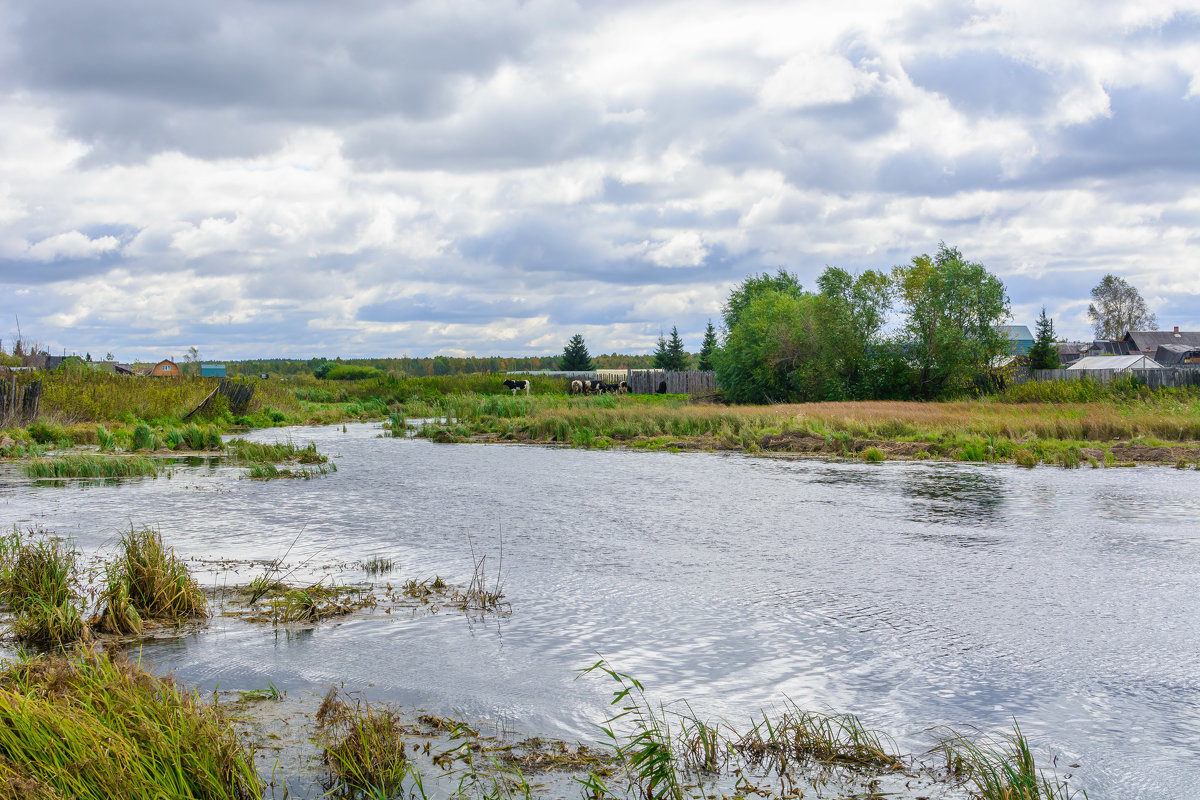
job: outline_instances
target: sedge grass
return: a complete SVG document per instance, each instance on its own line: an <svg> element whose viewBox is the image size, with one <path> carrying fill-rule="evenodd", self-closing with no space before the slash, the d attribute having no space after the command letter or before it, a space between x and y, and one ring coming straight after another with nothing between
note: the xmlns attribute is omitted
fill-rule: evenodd
<svg viewBox="0 0 1200 800"><path fill-rule="evenodd" d="M1014 720L1013 732L968 736L952 732L947 735L934 751L944 757L947 770L953 775L960 776L973 788L972 795L983 800L1069 800L1076 795L1069 785L1055 775L1048 775L1038 767L1028 741Z"/></svg>
<svg viewBox="0 0 1200 800"><path fill-rule="evenodd" d="M356 697L351 703L342 698L336 688L331 688L317 712L317 743L321 748L323 760L328 770L326 786L331 792L341 790L345 793L363 793L373 797L387 798L398 794L409 770L400 715L386 705L372 705Z"/></svg>
<svg viewBox="0 0 1200 800"><path fill-rule="evenodd" d="M106 632L124 634L140 632L142 619L180 624L187 620L205 616L207 607L205 595L172 548L164 546L159 533L147 527L130 530L122 535L116 559L108 566L108 581L103 597L103 607L98 624Z"/></svg>
<svg viewBox="0 0 1200 800"><path fill-rule="evenodd" d="M22 465L22 471L27 477L39 479L68 478L116 478L156 476L160 468L160 463L154 459L140 456L126 456L122 457L75 453L55 458L36 459Z"/></svg>
<svg viewBox="0 0 1200 800"><path fill-rule="evenodd" d="M39 647L60 649L72 643L91 640L90 630L84 619L79 598L74 588L76 554L72 547L65 543L31 531L26 535L15 529L0 546L0 599L14 613L8 629L19 642Z"/></svg>
<svg viewBox="0 0 1200 800"><path fill-rule="evenodd" d="M202 703L196 694L107 655L85 651L69 657L37 658L20 661L0 673L0 797L75 798L79 800L194 798L198 800L248 800L262 796L263 787L256 774L252 754L242 747L232 729L216 708Z"/></svg>

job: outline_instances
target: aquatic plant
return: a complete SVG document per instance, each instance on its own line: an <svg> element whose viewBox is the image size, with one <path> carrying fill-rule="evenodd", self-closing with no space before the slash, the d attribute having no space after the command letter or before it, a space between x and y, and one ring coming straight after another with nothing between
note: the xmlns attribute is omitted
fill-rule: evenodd
<svg viewBox="0 0 1200 800"><path fill-rule="evenodd" d="M164 546L160 533L148 527L122 533L117 556L107 569L107 584L101 600L103 608L98 623L102 630L114 633L134 633L141 630L141 620L148 619L179 624L189 619L206 616L207 610L206 597L172 548Z"/></svg>
<svg viewBox="0 0 1200 800"><path fill-rule="evenodd" d="M32 530L23 535L15 528L0 547L0 598L5 606L14 612L9 625L10 632L21 642L44 648L61 648L70 643L90 640L90 632L84 621L80 603L73 586L76 554L70 546L43 533Z"/></svg>
<svg viewBox="0 0 1200 800"><path fill-rule="evenodd" d="M944 758L946 768L952 775L961 777L973 787L973 796L985 800L1069 800L1077 794L1066 781L1040 770L1027 740L1014 719L1012 733L967 736L951 731L933 751Z"/></svg>
<svg viewBox="0 0 1200 800"><path fill-rule="evenodd" d="M374 797L386 798L398 794L409 770L399 713L385 705L372 705L357 697L347 703L335 687L329 690L316 714L317 732L316 740L322 751L322 759L328 770L326 788L331 791L342 789L366 793Z"/></svg>
<svg viewBox="0 0 1200 800"><path fill-rule="evenodd" d="M392 572L395 566L393 559L376 554L369 557L363 563L363 570L369 576L375 576Z"/></svg>
<svg viewBox="0 0 1200 800"><path fill-rule="evenodd" d="M814 761L824 764L883 770L900 770L904 766L892 743L881 734L866 728L856 715L825 713L801 709L788 700L784 709L775 719L764 713L760 720L753 721L751 729L734 743L735 749L755 763L771 760L778 766L795 762Z"/></svg>
<svg viewBox="0 0 1200 800"><path fill-rule="evenodd" d="M102 424L96 427L96 433L98 448L102 453L106 451L110 452L116 450L115 438L112 433L107 430Z"/></svg>
<svg viewBox="0 0 1200 800"><path fill-rule="evenodd" d="M19 660L0 673L0 797L155 800L166 797L186 797L201 800L249 800L261 797L263 788L255 770L252 753L243 748L229 724L215 707L202 704L196 694L106 654L84 651L68 657L44 657Z"/></svg>
<svg viewBox="0 0 1200 800"><path fill-rule="evenodd" d="M860 458L865 461L871 463L876 463L886 460L886 455L878 447L870 446L861 451Z"/></svg>
<svg viewBox="0 0 1200 800"><path fill-rule="evenodd" d="M154 459L138 456L106 456L76 453L50 459L37 459L22 465L22 471L28 477L41 479L56 478L115 478L149 476L157 476L161 464Z"/></svg>
<svg viewBox="0 0 1200 800"><path fill-rule="evenodd" d="M152 428L148 425L143 423L136 426L133 431L131 446L133 450L155 450L158 446L158 440Z"/></svg>

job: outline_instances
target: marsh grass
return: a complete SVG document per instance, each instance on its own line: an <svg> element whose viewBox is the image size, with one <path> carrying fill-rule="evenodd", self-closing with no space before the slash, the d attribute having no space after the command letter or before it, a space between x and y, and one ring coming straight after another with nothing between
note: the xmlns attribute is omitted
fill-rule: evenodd
<svg viewBox="0 0 1200 800"><path fill-rule="evenodd" d="M1028 741L1014 720L1012 733L966 736L950 731L934 751L944 759L946 768L950 774L962 778L972 787L972 795L983 800L1067 800L1080 794L1086 799L1086 792L1077 792L1056 775L1048 775L1038 767Z"/></svg>
<svg viewBox="0 0 1200 800"><path fill-rule="evenodd" d="M336 464L319 464L312 468L301 468L295 469L278 467L274 464L269 462L250 464L245 473L246 478L261 480L270 480L279 478L308 480L320 476L324 476L331 472L337 472Z"/></svg>
<svg viewBox="0 0 1200 800"><path fill-rule="evenodd" d="M369 557L363 563L363 569L366 574L372 577L392 572L395 567L393 559L376 554Z"/></svg>
<svg viewBox="0 0 1200 800"><path fill-rule="evenodd" d="M203 617L208 613L205 595L172 548L164 546L159 533L145 526L122 534L116 559L107 566L107 584L102 597L102 610L97 623L100 629L108 633L127 634L141 632L143 620L154 620L178 625L190 619Z"/></svg>
<svg viewBox="0 0 1200 800"><path fill-rule="evenodd" d="M841 766L882 771L901 770L904 766L893 744L880 733L867 729L859 718L850 714L830 714L801 709L789 700L782 713L774 719L766 714L752 723L751 729L736 742L735 748L753 762L773 761L776 769L792 763L817 762L822 765Z"/></svg>
<svg viewBox="0 0 1200 800"><path fill-rule="evenodd" d="M102 452L112 452L116 450L116 439L112 433L103 425L98 425L96 428L96 434L98 449Z"/></svg>
<svg viewBox="0 0 1200 800"><path fill-rule="evenodd" d="M262 796L263 787L257 776L251 752L245 750L217 708L202 703L195 694L109 655L85 651L68 657L42 657L19 661L0 672L0 797L155 800L168 797L187 797L199 800L248 800Z"/></svg>
<svg viewBox="0 0 1200 800"><path fill-rule="evenodd" d="M305 464L323 464L329 460L326 456L318 452L315 442L310 442L306 445L299 446L291 442L269 443L254 442L239 438L228 440L225 446L228 454L233 460L249 462L277 462L294 461Z"/></svg>
<svg viewBox="0 0 1200 800"><path fill-rule="evenodd" d="M150 458L138 456L109 456L76 453L55 458L37 459L22 465L22 471L27 477L39 479L68 478L118 478L156 476L161 468L160 462Z"/></svg>
<svg viewBox="0 0 1200 800"><path fill-rule="evenodd" d="M346 796L391 797L400 792L409 768L403 736L404 730L399 713L385 705L372 705L359 698L346 699L336 688L331 687L316 714L317 731L316 740L327 768L326 790Z"/></svg>
<svg viewBox="0 0 1200 800"><path fill-rule="evenodd" d="M8 629L19 642L43 648L62 648L72 643L91 640L90 631L84 619L81 600L75 589L76 553L70 545L39 531L30 530L24 534L15 528L0 545L0 599L14 613Z"/></svg>

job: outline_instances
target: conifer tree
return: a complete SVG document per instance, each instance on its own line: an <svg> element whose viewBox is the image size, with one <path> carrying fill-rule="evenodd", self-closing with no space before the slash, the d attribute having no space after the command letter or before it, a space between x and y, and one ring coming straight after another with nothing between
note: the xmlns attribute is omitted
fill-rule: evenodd
<svg viewBox="0 0 1200 800"><path fill-rule="evenodd" d="M657 341L656 348L653 355L654 359L654 368L662 370L668 369L668 361L669 355L667 341L661 330Z"/></svg>
<svg viewBox="0 0 1200 800"><path fill-rule="evenodd" d="M1036 331L1034 344L1029 352L1029 370L1052 369L1060 369L1060 360L1058 350L1054 345L1055 339L1055 334L1052 320L1047 317L1045 307L1043 307L1041 314L1035 325Z"/></svg>
<svg viewBox="0 0 1200 800"><path fill-rule="evenodd" d="M689 358L688 354L684 348L684 344L677 330L677 326L673 325L671 335L667 345L667 362L668 366L664 369L675 371L684 371L688 369L689 365Z"/></svg>
<svg viewBox="0 0 1200 800"><path fill-rule="evenodd" d="M565 371L591 371L593 367L592 360L583 339L582 334L575 334L566 345L560 360L559 369Z"/></svg>
<svg viewBox="0 0 1200 800"><path fill-rule="evenodd" d="M702 371L710 371L714 369L713 362L713 356L717 347L717 340L715 330L710 318L707 325L699 354L698 369Z"/></svg>

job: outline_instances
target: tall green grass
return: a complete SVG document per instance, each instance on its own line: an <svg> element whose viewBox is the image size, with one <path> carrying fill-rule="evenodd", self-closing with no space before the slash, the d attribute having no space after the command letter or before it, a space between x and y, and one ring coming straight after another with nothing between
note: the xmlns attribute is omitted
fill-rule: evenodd
<svg viewBox="0 0 1200 800"><path fill-rule="evenodd" d="M84 620L80 600L75 590L75 569L76 555L72 547L41 532L31 531L24 534L15 528L0 544L0 602L14 613L8 628L19 642L45 648L61 648L69 644L90 639L90 630Z"/></svg>
<svg viewBox="0 0 1200 800"><path fill-rule="evenodd" d="M321 464L329 461L326 456L318 452L315 442L310 442L302 447L291 442L273 443L252 442L240 438L230 439L226 446L228 454L236 460L254 462L272 462L295 461L305 464Z"/></svg>
<svg viewBox="0 0 1200 800"><path fill-rule="evenodd" d="M343 699L336 688L331 688L317 711L317 742L322 751L322 758L328 770L326 786L329 790L364 794L369 797L387 798L398 795L409 770L403 737L403 727L398 713L385 705L374 706L356 697L351 703Z"/></svg>
<svg viewBox="0 0 1200 800"><path fill-rule="evenodd" d="M116 558L107 566L107 584L102 597L103 608L97 625L105 632L123 634L140 633L145 619L179 624L189 619L206 616L207 602L204 594L172 548L164 546L159 532L144 527L122 534Z"/></svg>
<svg viewBox="0 0 1200 800"><path fill-rule="evenodd" d="M252 754L241 745L230 725L216 708L202 703L194 693L107 655L86 651L70 657L37 658L16 662L0 674L0 797L71 798L78 800L162 800L166 798L195 798L199 800L258 800L264 788L256 774Z"/></svg>
<svg viewBox="0 0 1200 800"><path fill-rule="evenodd" d="M126 456L114 457L91 454L69 454L56 458L38 459L22 464L22 471L27 477L43 479L56 478L117 478L151 476L156 476L160 468L160 462L150 458L136 456Z"/></svg>

